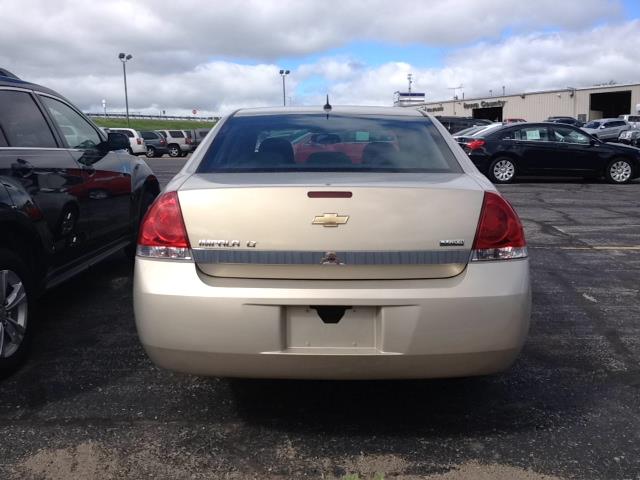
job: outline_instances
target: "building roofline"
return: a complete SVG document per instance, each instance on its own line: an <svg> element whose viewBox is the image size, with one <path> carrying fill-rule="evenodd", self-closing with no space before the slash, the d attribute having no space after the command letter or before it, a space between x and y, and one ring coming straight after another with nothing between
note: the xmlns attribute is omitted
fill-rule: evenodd
<svg viewBox="0 0 640 480"><path fill-rule="evenodd" d="M640 83L627 83L623 84L605 85L570 88L555 89L549 90L527 91L519 93L504 95L482 96L478 97L452 99L442 100L435 100L418 104L406 105L412 107L427 105L428 106L436 104L442 104L454 102L468 102L484 100L492 100L496 101L502 99L532 95L547 94L551 93L566 92L591 90L600 89L609 89L631 87L640 86Z"/></svg>

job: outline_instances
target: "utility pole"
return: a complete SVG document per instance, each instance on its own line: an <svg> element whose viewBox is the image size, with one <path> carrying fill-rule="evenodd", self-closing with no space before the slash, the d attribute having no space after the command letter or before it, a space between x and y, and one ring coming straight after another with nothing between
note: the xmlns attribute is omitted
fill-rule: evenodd
<svg viewBox="0 0 640 480"><path fill-rule="evenodd" d="M411 94L412 88L412 82L413 84L412 75L413 77L412 73L410 73L407 75L408 83L408 93Z"/></svg>
<svg viewBox="0 0 640 480"><path fill-rule="evenodd" d="M455 101L459 100L456 94L457 90L461 90L463 87L463 85L461 83L459 86L455 87L448 87L448 89L453 91L453 101L454 99L453 106L453 113L454 117L456 115L455 108Z"/></svg>

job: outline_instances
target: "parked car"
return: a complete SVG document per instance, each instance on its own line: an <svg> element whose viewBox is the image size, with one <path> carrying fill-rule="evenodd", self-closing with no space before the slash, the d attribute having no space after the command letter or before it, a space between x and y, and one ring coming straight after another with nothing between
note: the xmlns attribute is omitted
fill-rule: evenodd
<svg viewBox="0 0 640 480"><path fill-rule="evenodd" d="M198 129L186 130L185 132L188 138L190 138L192 142L193 149L194 151L197 147L206 136L210 129L208 128L201 128L203 129Z"/></svg>
<svg viewBox="0 0 640 480"><path fill-rule="evenodd" d="M478 135L491 129L494 129L505 125L501 122L496 122L491 124L472 127L456 133L453 137L456 142L462 145L466 144Z"/></svg>
<svg viewBox="0 0 640 480"><path fill-rule="evenodd" d="M147 149L144 138L141 136L140 132L130 128L109 128L109 131L116 133L120 133L127 136L130 144L127 150L130 154L135 155L146 155Z"/></svg>
<svg viewBox="0 0 640 480"><path fill-rule="evenodd" d="M166 138L159 133L151 131L141 131L140 133L145 142L147 148L146 155L149 158L156 157L160 157L165 154L169 152L167 146Z"/></svg>
<svg viewBox="0 0 640 480"><path fill-rule="evenodd" d="M580 127L584 126L584 122L583 122L572 117L566 116L551 116L545 121L552 123L556 123L567 124L572 125L576 127Z"/></svg>
<svg viewBox="0 0 640 480"><path fill-rule="evenodd" d="M81 272L115 252L134 245L141 218L159 191L158 182L145 162L128 154L129 139L121 133L105 134L66 99L50 89L12 78L0 76L0 363L0 376L6 375L18 367L25 358L34 332L33 314L39 294Z"/></svg>
<svg viewBox="0 0 640 480"><path fill-rule="evenodd" d="M640 127L640 115L635 115L626 114L622 115L619 115L618 118L619 119L625 120L633 129L639 129Z"/></svg>
<svg viewBox="0 0 640 480"><path fill-rule="evenodd" d="M156 130L157 133L161 133L166 139L168 152L171 157L176 157L185 156L194 149L192 141L183 130Z"/></svg>
<svg viewBox="0 0 640 480"><path fill-rule="evenodd" d="M198 150L187 167L167 187L146 215L139 238L134 281L134 303L138 334L150 358L159 366L198 375L346 379L447 377L491 374L507 368L519 354L528 330L530 311L529 265L522 225L512 207L475 168L439 123L426 114L408 108L332 107L327 115L324 107L239 110L224 120L208 148ZM397 139L397 149L392 142L368 141L359 164L340 152L317 152L300 162L286 133L296 129L315 136L329 132L345 139L352 133Z"/></svg>
<svg viewBox="0 0 640 480"><path fill-rule="evenodd" d="M463 144L463 148L477 168L495 183L508 183L521 176L531 175L535 176L548 175L560 176L605 177L609 182L619 184L626 183L640 175L640 149L617 144L606 144L575 127L565 124L543 123L527 123L507 126L481 133Z"/></svg>
<svg viewBox="0 0 640 480"><path fill-rule="evenodd" d="M489 120L481 119L476 119L469 117L443 116L436 116L435 118L452 134L464 129L474 126L481 125L488 125L494 123Z"/></svg>
<svg viewBox="0 0 640 480"><path fill-rule="evenodd" d="M640 146L640 129L632 129L621 132L617 142L631 145L638 147Z"/></svg>
<svg viewBox="0 0 640 480"><path fill-rule="evenodd" d="M624 120L610 118L606 119L601 119L592 121L584 125L581 129L594 137L604 141L617 140L621 132L631 129L630 125Z"/></svg>

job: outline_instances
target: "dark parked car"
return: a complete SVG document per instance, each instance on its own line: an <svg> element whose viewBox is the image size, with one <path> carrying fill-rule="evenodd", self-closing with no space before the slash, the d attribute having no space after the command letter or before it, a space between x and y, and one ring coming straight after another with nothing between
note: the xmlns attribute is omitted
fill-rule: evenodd
<svg viewBox="0 0 640 480"><path fill-rule="evenodd" d="M0 376L4 376L16 368L25 357L33 334L33 313L36 299L41 292L62 282L121 249L128 248L131 255L141 218L158 193L160 185L144 161L125 152L130 143L127 137L118 133L105 134L67 100L52 90L7 76L0 77Z"/></svg>
<svg viewBox="0 0 640 480"><path fill-rule="evenodd" d="M141 131L140 133L145 142L147 148L146 155L149 158L156 157L160 157L163 155L168 153L167 143L165 137L159 133L151 131Z"/></svg>
<svg viewBox="0 0 640 480"><path fill-rule="evenodd" d="M473 126L484 125L488 125L494 123L489 120L481 119L476 119L469 117L443 116L436 116L435 118L452 134L457 133L457 132L468 128Z"/></svg>
<svg viewBox="0 0 640 480"><path fill-rule="evenodd" d="M569 125L550 123L527 123L509 125L479 133L461 144L477 168L495 183L507 183L513 181L516 177L529 175L533 176L546 175L563 176L604 177L611 183L626 183L640 175L640 149L617 144L606 144L575 127Z"/></svg>
<svg viewBox="0 0 640 480"><path fill-rule="evenodd" d="M582 127L585 123L572 117L566 116L552 116L547 119L547 122L565 124L572 125L576 127Z"/></svg>

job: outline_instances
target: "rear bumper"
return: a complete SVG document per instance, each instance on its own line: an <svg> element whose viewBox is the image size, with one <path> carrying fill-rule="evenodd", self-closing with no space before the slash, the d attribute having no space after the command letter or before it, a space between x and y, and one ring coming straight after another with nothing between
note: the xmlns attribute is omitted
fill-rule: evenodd
<svg viewBox="0 0 640 480"><path fill-rule="evenodd" d="M530 296L528 260L470 264L462 274L450 279L398 281L307 281L220 279L205 276L191 263L137 258L134 286L136 323L141 341L152 360L158 365L169 369L201 375L244 377L349 379L402 378L431 378L491 374L508 368L518 355L528 331L530 311ZM372 345L349 348L291 347L293 324L287 312L310 305L347 305L356 307L369 307L374 311ZM340 329L344 319L334 327ZM324 328L318 316L318 326Z"/></svg>
<svg viewBox="0 0 640 480"><path fill-rule="evenodd" d="M145 144L140 144L134 143L136 144L131 144L131 148L132 152L136 155L141 155L146 153L147 148Z"/></svg>

